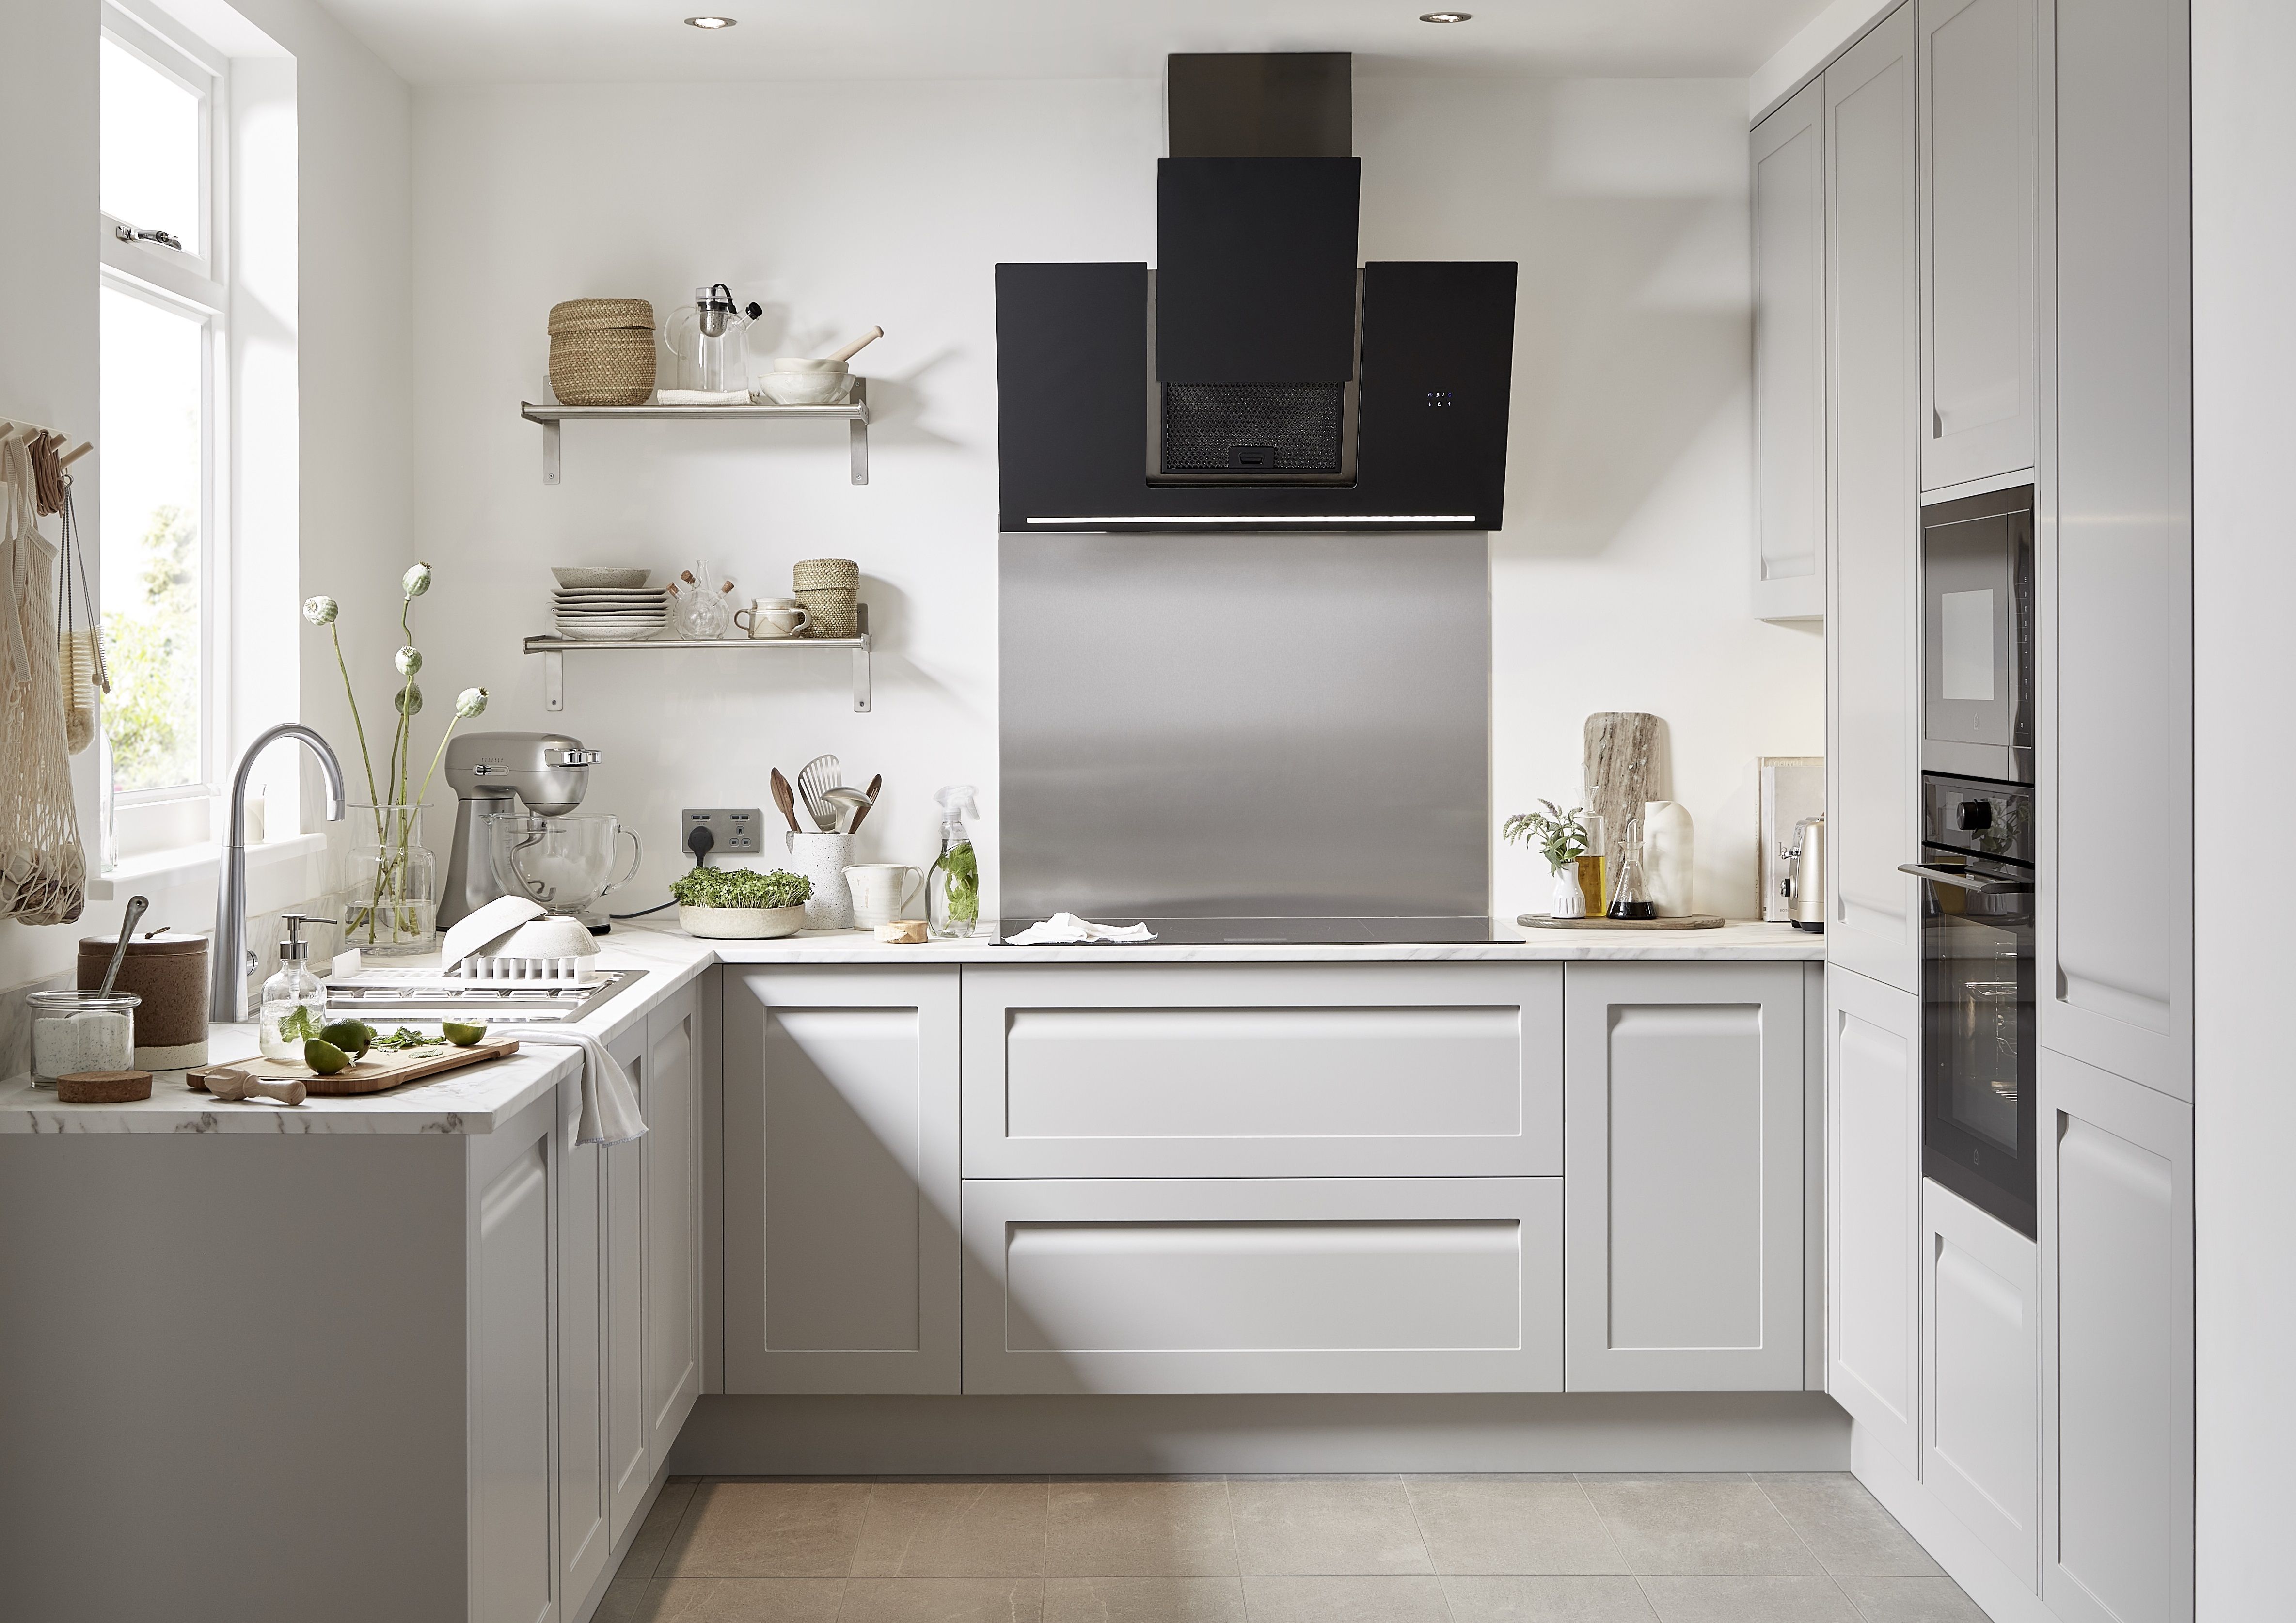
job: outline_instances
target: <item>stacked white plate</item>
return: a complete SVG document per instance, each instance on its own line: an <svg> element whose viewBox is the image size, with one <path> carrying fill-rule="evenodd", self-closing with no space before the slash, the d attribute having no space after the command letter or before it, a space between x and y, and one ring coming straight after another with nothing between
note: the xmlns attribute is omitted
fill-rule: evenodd
<svg viewBox="0 0 2296 1623"><path fill-rule="evenodd" d="M559 634L567 638L605 641L637 640L656 636L668 624L668 604L667 590L639 587L565 587L554 592L554 604Z"/></svg>

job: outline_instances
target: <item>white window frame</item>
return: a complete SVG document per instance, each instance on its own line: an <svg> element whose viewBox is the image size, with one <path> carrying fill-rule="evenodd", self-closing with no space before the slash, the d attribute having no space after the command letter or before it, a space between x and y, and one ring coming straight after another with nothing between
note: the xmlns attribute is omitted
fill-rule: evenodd
<svg viewBox="0 0 2296 1623"><path fill-rule="evenodd" d="M161 12L128 0L105 0L101 17L103 35L194 94L201 101L200 218L194 225L199 252L119 238L121 225L169 225L170 222L122 221L99 211L100 285L201 322L202 342L199 758L191 783L177 786L114 792L111 785L108 736L102 769L104 872L127 860L209 843L218 831L217 806L228 766L233 524L230 432L236 386L228 325L231 291L229 58Z"/></svg>

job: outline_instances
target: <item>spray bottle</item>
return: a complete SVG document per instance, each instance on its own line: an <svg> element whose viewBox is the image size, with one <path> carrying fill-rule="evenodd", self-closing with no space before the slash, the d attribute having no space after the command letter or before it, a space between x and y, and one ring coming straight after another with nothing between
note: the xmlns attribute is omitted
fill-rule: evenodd
<svg viewBox="0 0 2296 1623"><path fill-rule="evenodd" d="M928 936L938 939L967 939L973 935L980 917L980 879L977 856L964 819L979 816L972 784L942 787L935 795L941 809L940 848L927 881Z"/></svg>

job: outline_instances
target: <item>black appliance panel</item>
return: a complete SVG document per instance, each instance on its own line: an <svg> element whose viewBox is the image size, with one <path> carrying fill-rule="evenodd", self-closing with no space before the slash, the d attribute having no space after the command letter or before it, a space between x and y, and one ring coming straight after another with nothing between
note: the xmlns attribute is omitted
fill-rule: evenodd
<svg viewBox="0 0 2296 1623"><path fill-rule="evenodd" d="M1929 506L1923 512L1924 680L1923 765L1925 769L2029 783L2033 781L2033 487L2025 486Z"/></svg>
<svg viewBox="0 0 2296 1623"><path fill-rule="evenodd" d="M1354 376L1357 228L1361 160L1343 158L1169 158L1160 160L1158 173L1157 376L1162 382L1250 384L1345 382Z"/></svg>
<svg viewBox="0 0 2296 1623"><path fill-rule="evenodd" d="M1348 53L1170 53L1167 71L1167 128L1168 150L1173 157L1344 157L1351 154L1351 56Z"/></svg>

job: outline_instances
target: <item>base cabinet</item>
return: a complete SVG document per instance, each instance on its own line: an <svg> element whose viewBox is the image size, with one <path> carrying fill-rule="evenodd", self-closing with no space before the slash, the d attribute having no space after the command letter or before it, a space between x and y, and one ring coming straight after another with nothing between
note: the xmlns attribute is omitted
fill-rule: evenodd
<svg viewBox="0 0 2296 1623"><path fill-rule="evenodd" d="M1955 1513L2029 1590L2037 1589L2039 1443L2039 1285L2035 1243L1933 1182L1924 1181L1923 1265L1924 1360L1922 1478L1929 1491Z"/></svg>

